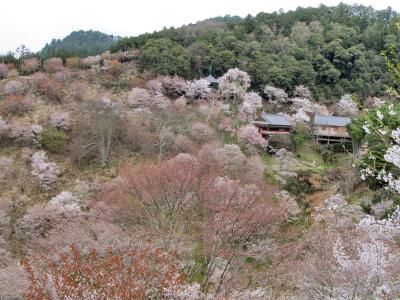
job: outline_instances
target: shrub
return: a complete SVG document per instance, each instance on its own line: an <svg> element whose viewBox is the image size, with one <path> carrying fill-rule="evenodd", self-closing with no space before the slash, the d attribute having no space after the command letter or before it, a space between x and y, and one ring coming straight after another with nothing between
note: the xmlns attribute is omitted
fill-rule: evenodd
<svg viewBox="0 0 400 300"><path fill-rule="evenodd" d="M213 138L213 132L212 130L207 124L199 122L194 122L191 128L193 137L193 139L199 142L199 143L203 143L209 141Z"/></svg>
<svg viewBox="0 0 400 300"><path fill-rule="evenodd" d="M27 75L36 72L40 67L40 61L36 58L31 58L27 59L24 59L20 67L23 72L23 74Z"/></svg>
<svg viewBox="0 0 400 300"><path fill-rule="evenodd" d="M25 90L23 83L20 81L15 80L11 80L7 82L4 87L4 94L7 95L20 95L24 94Z"/></svg>
<svg viewBox="0 0 400 300"><path fill-rule="evenodd" d="M106 61L106 69L108 73L114 76L115 76L119 75L122 71L122 63L117 60Z"/></svg>
<svg viewBox="0 0 400 300"><path fill-rule="evenodd" d="M78 57L71 57L66 59L66 66L69 68L74 69L78 69L80 66L80 58Z"/></svg>
<svg viewBox="0 0 400 300"><path fill-rule="evenodd" d="M158 78L150 80L149 80L146 85L153 94L161 94L163 92L163 88L161 80Z"/></svg>
<svg viewBox="0 0 400 300"><path fill-rule="evenodd" d="M287 135L271 135L268 139L268 144L272 147L276 149L279 149L284 148L288 150L291 150L293 146L293 144L290 137Z"/></svg>
<svg viewBox="0 0 400 300"><path fill-rule="evenodd" d="M53 100L60 102L58 103L62 103L63 99L63 87L61 83L55 80L50 78L46 75L42 73L35 73L33 76L33 80L36 87L38 91L39 92L44 95Z"/></svg>
<svg viewBox="0 0 400 300"><path fill-rule="evenodd" d="M303 194L308 194L312 193L316 190L315 189L311 183L310 180L312 173L311 171L305 170L307 171L302 171L298 172L298 176L296 177L291 177L287 178L287 182L284 188L286 190L291 194L299 199L303 197L305 195Z"/></svg>
<svg viewBox="0 0 400 300"><path fill-rule="evenodd" d="M64 69L63 62L61 58L57 58L56 57L48 59L44 62L44 70L50 74L61 71Z"/></svg>
<svg viewBox="0 0 400 300"><path fill-rule="evenodd" d="M44 147L43 148L51 152L52 153L59 153L64 151L66 147L68 138L67 136L64 132L51 128L47 128L49 129L44 129L41 133L39 139L40 144Z"/></svg>
<svg viewBox="0 0 400 300"><path fill-rule="evenodd" d="M321 152L321 157L324 163L328 163L332 164L337 162L337 158L334 152L330 150L331 149L325 147Z"/></svg>
<svg viewBox="0 0 400 300"><path fill-rule="evenodd" d="M31 98L29 97L25 97L18 95L9 95L11 96L7 96L5 100L1 103L0 107L0 111L5 114L8 115L17 115L21 116L28 112L32 111L33 107L33 102Z"/></svg>
<svg viewBox="0 0 400 300"><path fill-rule="evenodd" d="M3 79L7 77L8 72L8 68L6 64L2 63L0 63L0 79Z"/></svg>
<svg viewBox="0 0 400 300"><path fill-rule="evenodd" d="M80 102L85 100L88 88L87 84L83 81L79 80L75 80L77 81L72 82L71 87L71 91L73 99Z"/></svg>
<svg viewBox="0 0 400 300"><path fill-rule="evenodd" d="M290 137L294 151L301 149L301 148L305 142L307 137L311 136L310 135L308 128L305 126L300 125L296 125L291 136Z"/></svg>
<svg viewBox="0 0 400 300"><path fill-rule="evenodd" d="M69 71L67 70L61 70L63 71L56 72L52 74L52 79L53 79L61 83L63 83L67 80L70 75Z"/></svg>

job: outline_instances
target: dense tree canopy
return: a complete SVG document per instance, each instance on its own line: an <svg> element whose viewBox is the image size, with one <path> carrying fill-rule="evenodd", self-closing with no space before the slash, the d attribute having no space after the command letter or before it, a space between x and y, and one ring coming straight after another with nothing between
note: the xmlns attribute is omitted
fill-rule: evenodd
<svg viewBox="0 0 400 300"><path fill-rule="evenodd" d="M322 5L317 8L301 8L288 12L260 13L254 17L249 15L244 18L227 16L214 18L178 28L166 28L161 31L118 40L110 47L111 51L125 50L133 48L141 49L140 67L160 74L179 75L189 78L193 78L206 75L211 64L215 76L221 76L229 69L238 67L250 74L252 79L253 89L260 91L268 84L291 91L298 85L307 85L318 99L328 99L347 93L356 93L362 100L371 95L381 95L390 79L385 70L385 59L379 54L400 38L396 23L399 19L398 14L390 8L379 11L367 6L340 4L334 8Z"/></svg>
<svg viewBox="0 0 400 300"><path fill-rule="evenodd" d="M79 30L81 31L75 31L70 34L66 37L62 39L53 39L50 44L46 44L44 48L40 52L40 56L44 58L51 57L60 57L64 58L74 56L84 56L97 55L107 50L110 45L117 40L117 37L100 32L91 30L87 31Z"/></svg>

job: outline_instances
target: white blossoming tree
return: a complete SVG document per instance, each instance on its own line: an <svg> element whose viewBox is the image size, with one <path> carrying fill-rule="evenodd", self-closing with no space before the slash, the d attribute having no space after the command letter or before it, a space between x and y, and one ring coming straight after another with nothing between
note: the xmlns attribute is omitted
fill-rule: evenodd
<svg viewBox="0 0 400 300"><path fill-rule="evenodd" d="M349 128L352 137L355 142L365 142L368 146L368 152L358 162L360 167L361 179L372 178L379 183L388 187L397 193L400 193L400 122L399 118L400 112L400 106L395 106L391 104L382 107L378 109L371 109L364 115L358 118L354 119Z"/></svg>
<svg viewBox="0 0 400 300"><path fill-rule="evenodd" d="M284 90L270 85L266 85L264 89L264 92L269 100L275 103L280 104L286 103L290 101L290 100L287 94Z"/></svg>
<svg viewBox="0 0 400 300"><path fill-rule="evenodd" d="M226 99L233 98L236 103L240 99L242 99L250 85L251 80L249 75L245 72L237 68L229 69L219 80L219 91Z"/></svg>
<svg viewBox="0 0 400 300"><path fill-rule="evenodd" d="M262 99L261 97L258 93L252 92L244 94L244 100L241 106L239 113L239 118L243 121L251 121L255 119L257 115L257 113L262 107Z"/></svg>
<svg viewBox="0 0 400 300"><path fill-rule="evenodd" d="M337 104L335 110L338 115L342 116L346 116L350 117L357 116L360 112L357 105L353 100L351 96L352 95L347 94L342 96L340 100Z"/></svg>
<svg viewBox="0 0 400 300"><path fill-rule="evenodd" d="M32 169L31 174L36 180L40 188L46 190L50 189L52 184L56 181L59 171L56 163L47 161L47 156L45 151L38 151L33 154L31 161L31 165Z"/></svg>
<svg viewBox="0 0 400 300"><path fill-rule="evenodd" d="M186 96L193 99L206 99L211 91L208 81L204 79L200 79L198 80L190 81L187 83L186 90Z"/></svg>

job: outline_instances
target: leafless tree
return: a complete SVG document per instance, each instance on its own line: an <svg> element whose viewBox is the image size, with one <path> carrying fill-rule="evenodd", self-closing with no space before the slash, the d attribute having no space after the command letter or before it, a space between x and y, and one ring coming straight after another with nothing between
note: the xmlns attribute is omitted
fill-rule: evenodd
<svg viewBox="0 0 400 300"><path fill-rule="evenodd" d="M86 144L83 146L86 151L94 150L98 151L100 158L101 166L105 166L107 164L113 140L114 133L117 127L118 115L116 107L111 102L106 99L102 99L100 100L91 102L90 105L86 106L86 130L85 135L88 139Z"/></svg>

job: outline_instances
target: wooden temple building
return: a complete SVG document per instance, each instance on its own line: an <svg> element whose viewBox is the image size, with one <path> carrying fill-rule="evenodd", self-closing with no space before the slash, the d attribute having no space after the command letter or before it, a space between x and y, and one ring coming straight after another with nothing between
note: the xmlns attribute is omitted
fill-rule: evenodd
<svg viewBox="0 0 400 300"><path fill-rule="evenodd" d="M342 144L351 142L351 138L349 134L346 126L351 122L351 118L347 117L332 116L310 115L310 122L312 130L313 135L317 142L324 144L333 144L338 143Z"/></svg>
<svg viewBox="0 0 400 300"><path fill-rule="evenodd" d="M347 117L333 116L326 116L310 114L310 126L313 136L318 143L325 144L331 144L340 143L342 144L351 142L351 138L349 134L346 126L351 122L351 118ZM284 115L274 114L270 114L263 112L259 120L252 122L258 129L262 136L266 139L272 135L290 135L293 130L293 126L290 122Z"/></svg>
<svg viewBox="0 0 400 300"><path fill-rule="evenodd" d="M263 137L267 139L271 135L288 135L292 133L293 126L286 117L282 115L272 114L268 114L263 112L259 120L253 122L254 125L258 127L259 131Z"/></svg>

